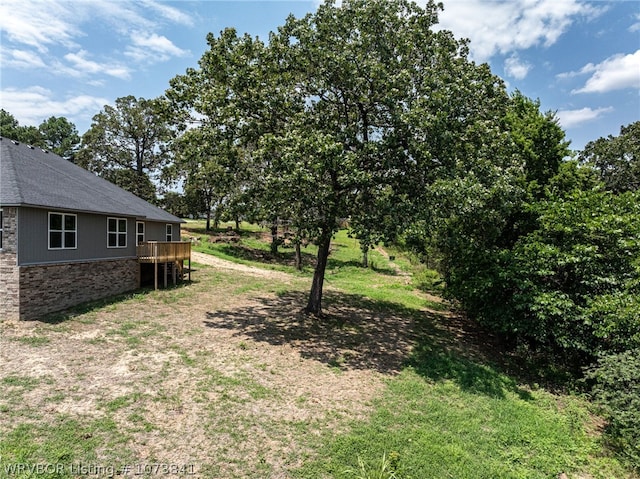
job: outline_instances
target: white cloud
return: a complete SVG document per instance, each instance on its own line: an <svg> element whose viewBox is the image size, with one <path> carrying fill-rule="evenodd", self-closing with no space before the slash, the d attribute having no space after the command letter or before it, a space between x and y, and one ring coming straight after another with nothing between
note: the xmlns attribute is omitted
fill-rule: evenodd
<svg viewBox="0 0 640 479"><path fill-rule="evenodd" d="M604 10L576 0L517 0L511 1L465 0L445 2L444 12L440 13L440 27L450 30L457 36L471 39L470 47L473 58L479 61L486 61L496 54L507 54L539 45L549 46L554 44L577 17L593 17Z"/></svg>
<svg viewBox="0 0 640 479"><path fill-rule="evenodd" d="M635 16L635 23L630 26L628 30L633 33L633 32L640 31L640 13L637 13Z"/></svg>
<svg viewBox="0 0 640 479"><path fill-rule="evenodd" d="M568 78L579 75L588 74L592 74L583 87L573 90L572 93L603 93L611 91L629 88L640 89L640 49L634 53L625 55L621 54L615 55L598 64L587 64L578 72L570 72L559 75L560 78Z"/></svg>
<svg viewBox="0 0 640 479"><path fill-rule="evenodd" d="M571 128L586 122L592 121L614 110L613 107L598 108L596 109L585 107L585 108L574 110L563 110L557 111L556 115L558 118L560 123L563 128Z"/></svg>
<svg viewBox="0 0 640 479"><path fill-rule="evenodd" d="M505 73L509 76L516 79L521 80L525 78L532 67L529 63L520 60L518 56L514 54L509 58L505 62Z"/></svg>
<svg viewBox="0 0 640 479"><path fill-rule="evenodd" d="M116 65L102 64L89 59L87 50L80 50L77 52L64 55L64 59L68 62L69 66L65 66L59 65L60 70L64 73L77 77L83 77L88 75L105 74L116 77L126 79L129 77L129 71L124 67Z"/></svg>
<svg viewBox="0 0 640 479"><path fill-rule="evenodd" d="M127 47L113 44L113 51L109 55L114 57L125 51L130 58L152 61L164 61L175 56L183 56L189 53L173 44L169 39L156 32L166 23L192 25L191 18L177 8L152 0L139 1L135 0L81 0L67 1L45 0L0 0L0 29L3 35L3 50L10 48L20 54L16 57L2 53L3 66L26 68L51 68L55 71L79 77L90 75L106 75L119 78L128 78L131 67L114 64L113 59L105 61L98 58L89 59L87 51L93 22L99 22L119 34L124 43L128 38L132 44ZM48 53L54 46L68 50L63 59L36 61L36 56Z"/></svg>
<svg viewBox="0 0 640 479"><path fill-rule="evenodd" d="M135 32L131 34L132 45L128 47L124 54L138 61L147 61L154 62L167 60L171 57L176 56L187 56L189 52L181 49L174 45L170 40L163 36L152 33Z"/></svg>
<svg viewBox="0 0 640 479"><path fill-rule="evenodd" d="M4 50L0 50L2 66L7 67L11 67L19 69L44 68L47 66L39 54L32 51L20 50Z"/></svg>
<svg viewBox="0 0 640 479"><path fill-rule="evenodd" d="M100 63L93 61L88 58L89 53L83 49L75 53L69 53L64 55L64 59L69 63L69 66L64 66L58 63L58 67L61 73L69 74L75 77L83 77L89 75L106 74L106 75L123 79L128 79L130 76L130 70L126 67L118 64Z"/></svg>
<svg viewBox="0 0 640 479"><path fill-rule="evenodd" d="M147 7L155 10L164 18L171 21L171 22L181 24L187 26L192 26L193 22L192 18L188 15L177 9L166 4L150 0L142 0L141 2Z"/></svg>
<svg viewBox="0 0 640 479"><path fill-rule="evenodd" d="M75 38L83 34L74 20L74 15L68 4L47 0L36 2L32 2L21 0L3 0L0 4L0 30L5 33L9 41L34 48L41 53L47 52L50 45L63 45L69 47L75 46Z"/></svg>
<svg viewBox="0 0 640 479"><path fill-rule="evenodd" d="M51 116L63 116L70 120L75 122L81 119L89 119L109 103L108 99L86 95L69 96L63 99L54 98L52 90L36 86L24 89L12 88L3 89L0 93L0 101L2 108L12 113L21 125L36 126Z"/></svg>

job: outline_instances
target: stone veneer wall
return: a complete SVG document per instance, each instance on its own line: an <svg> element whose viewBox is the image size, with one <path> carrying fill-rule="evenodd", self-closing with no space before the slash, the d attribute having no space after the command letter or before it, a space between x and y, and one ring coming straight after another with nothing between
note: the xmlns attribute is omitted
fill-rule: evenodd
<svg viewBox="0 0 640 479"><path fill-rule="evenodd" d="M140 266L136 258L56 264L20 266L19 272L20 293L19 297L20 311L20 319L36 319L49 313L62 310L85 302L104 298L133 290L139 288L140 282Z"/></svg>
<svg viewBox="0 0 640 479"><path fill-rule="evenodd" d="M15 319L19 317L19 270L17 264L17 208L13 207L3 207L3 233L2 250L0 250L0 319Z"/></svg>

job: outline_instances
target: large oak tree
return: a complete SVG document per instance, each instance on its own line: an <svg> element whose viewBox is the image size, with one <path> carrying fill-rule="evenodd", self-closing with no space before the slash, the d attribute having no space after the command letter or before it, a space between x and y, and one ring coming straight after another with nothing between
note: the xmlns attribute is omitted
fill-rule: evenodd
<svg viewBox="0 0 640 479"><path fill-rule="evenodd" d="M480 181L493 181L495 168L505 166L493 158L495 144L506 141L499 132L508 99L501 81L493 76L486 65L476 65L468 60L466 42L456 40L449 31L435 29L439 7L431 1L423 8L406 1L350 0L337 7L332 1L321 5L316 12L299 19L292 17L269 38L268 44L228 30L208 38L210 49L203 55L198 67L173 80L168 96L186 110L204 117L211 128L235 129L235 142L251 151L253 187L263 208L289 218L300 233L319 246L317 262L306 311L321 315L324 276L332 237L344 219L353 223L355 233L366 243L390 235L425 206L421 198L436 179L473 170ZM479 151L485 157L479 166L473 161ZM486 134L495 141L485 142Z"/></svg>

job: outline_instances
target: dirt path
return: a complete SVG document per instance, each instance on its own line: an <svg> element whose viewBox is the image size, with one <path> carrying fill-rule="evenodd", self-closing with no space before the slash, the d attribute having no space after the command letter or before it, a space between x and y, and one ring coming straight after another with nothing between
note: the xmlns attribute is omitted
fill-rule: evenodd
<svg viewBox="0 0 640 479"><path fill-rule="evenodd" d="M282 281L288 281L294 277L287 273L278 271L270 270L242 264L240 264L225 260L209 254L197 252L192 252L191 257L192 261L202 264L208 265L220 269L236 271L255 276L276 279Z"/></svg>

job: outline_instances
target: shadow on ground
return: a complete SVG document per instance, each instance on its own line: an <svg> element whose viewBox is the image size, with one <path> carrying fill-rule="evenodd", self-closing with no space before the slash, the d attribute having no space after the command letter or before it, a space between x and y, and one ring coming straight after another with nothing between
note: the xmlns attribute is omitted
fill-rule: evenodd
<svg viewBox="0 0 640 479"><path fill-rule="evenodd" d="M231 310L207 312L203 323L209 328L233 330L235 335L278 346L287 345L296 349L303 358L315 360L342 370L374 370L383 374L394 375L410 366L416 373L433 382L452 380L464 390L497 398L504 397L507 391L515 392L525 399L529 397L527 392L519 388L516 381L501 373L488 361L484 347L488 345L484 336L484 344L475 342L481 339L479 331L461 329L463 319L450 314L411 309L391 302L375 301L361 296L331 291L325 295L325 317L319 318L305 314L300 308L307 296L300 292L287 292L278 296L257 298L249 305Z"/></svg>
<svg viewBox="0 0 640 479"><path fill-rule="evenodd" d="M102 309L111 305L115 305L136 297L141 298L153 292L154 288L151 286L144 286L131 292L123 293L97 300L86 302L58 312L54 312L37 319L29 320L35 323L58 324L72 319L78 316ZM183 281L175 285L170 284L165 288L161 286L160 291L165 291L178 290L189 287L200 282L199 280L192 280L190 281ZM198 271L192 267L191 272Z"/></svg>

